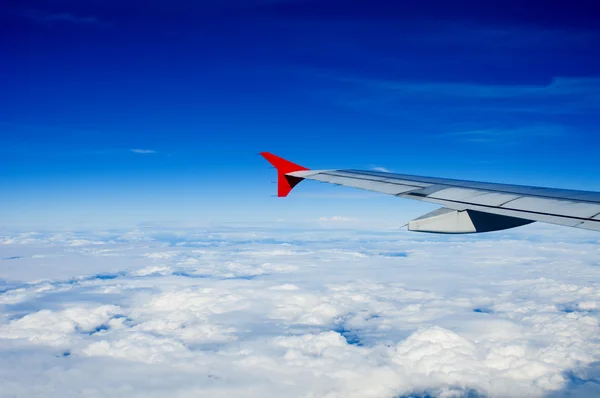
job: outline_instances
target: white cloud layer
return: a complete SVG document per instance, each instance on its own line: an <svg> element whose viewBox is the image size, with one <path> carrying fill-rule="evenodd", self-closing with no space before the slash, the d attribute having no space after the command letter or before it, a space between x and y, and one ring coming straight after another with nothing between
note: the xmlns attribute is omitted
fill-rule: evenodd
<svg viewBox="0 0 600 398"><path fill-rule="evenodd" d="M334 229L270 230L256 226L202 230L139 230L127 232L20 233L0 235L0 396L99 396L180 397L215 396L259 397L272 396L301 397L449 397L598 396L600 392L600 340L597 335L600 318L600 246L597 234L538 226L481 236L447 237L414 234L399 230L366 232Z"/></svg>

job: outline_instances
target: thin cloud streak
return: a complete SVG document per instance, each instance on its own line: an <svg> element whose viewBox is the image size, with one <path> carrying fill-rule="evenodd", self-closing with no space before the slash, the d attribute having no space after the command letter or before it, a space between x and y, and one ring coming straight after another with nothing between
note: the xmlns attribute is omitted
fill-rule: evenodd
<svg viewBox="0 0 600 398"><path fill-rule="evenodd" d="M158 151L147 149L131 149L130 151L137 154L156 154L157 152Z"/></svg>
<svg viewBox="0 0 600 398"><path fill-rule="evenodd" d="M85 26L105 26L108 24L94 16L80 16L68 12L50 13L46 13L38 11L29 11L24 14L26 18L37 23L60 23Z"/></svg>
<svg viewBox="0 0 600 398"><path fill-rule="evenodd" d="M101 24L100 20L93 16L87 17L83 17L68 13L59 13L57 14L50 14L41 18L42 21L57 22L63 22L79 24Z"/></svg>
<svg viewBox="0 0 600 398"><path fill-rule="evenodd" d="M479 143L514 143L519 142L525 139L544 138L554 138L564 136L567 130L560 126L550 125L535 125L513 128L496 128L469 130L464 130L444 133L437 135L442 138L455 139L466 142Z"/></svg>
<svg viewBox="0 0 600 398"><path fill-rule="evenodd" d="M391 173L391 170L388 169L384 167L379 166L375 166L373 165L369 167L371 168L370 169L374 171L380 172Z"/></svg>
<svg viewBox="0 0 600 398"><path fill-rule="evenodd" d="M341 216L337 216L325 217L319 217L319 221L324 222L345 222L358 221L356 220L358 219L349 217Z"/></svg>
<svg viewBox="0 0 600 398"><path fill-rule="evenodd" d="M546 85L523 84L488 84L444 82L418 82L377 79L331 74L319 74L323 78L336 86L329 91L319 91L320 96L329 94L329 98L335 103L357 110L393 116L412 114L411 109L435 109L434 114L449 112L492 112L508 114L569 115L595 115L600 109L600 77L596 76L576 78L572 77L556 77Z"/></svg>

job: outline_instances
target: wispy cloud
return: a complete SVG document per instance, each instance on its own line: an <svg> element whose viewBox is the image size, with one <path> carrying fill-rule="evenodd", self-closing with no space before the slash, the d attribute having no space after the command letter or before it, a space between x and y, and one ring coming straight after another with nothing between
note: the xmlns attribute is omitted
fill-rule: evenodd
<svg viewBox="0 0 600 398"><path fill-rule="evenodd" d="M99 19L93 16L83 17L68 13L60 13L56 14L50 14L43 17L42 20L46 21L55 22L63 22L79 24L100 24L101 22Z"/></svg>
<svg viewBox="0 0 600 398"><path fill-rule="evenodd" d="M507 143L512 143L517 142L523 139L542 138L552 138L566 135L566 129L560 126L552 125L535 125L513 128L493 128L485 129L463 130L450 132L439 134L439 137L455 139L466 142L481 143L492 143L496 144L500 142Z"/></svg>
<svg viewBox="0 0 600 398"><path fill-rule="evenodd" d="M330 74L324 74L320 76L337 86L330 91L330 97L333 102L353 109L387 115L413 115L428 110L427 116L444 114L449 111L453 115L461 111L478 112L511 113L517 115L531 114L544 115L555 115L576 114L595 115L600 109L600 77L556 77L546 84L500 84L441 82L421 82L385 80Z"/></svg>
<svg viewBox="0 0 600 398"><path fill-rule="evenodd" d="M149 149L131 149L131 152L138 154L156 154L157 152L157 151Z"/></svg>
<svg viewBox="0 0 600 398"><path fill-rule="evenodd" d="M536 85L530 84L516 84L512 85L465 83L431 82L412 82L381 80L344 79L376 89L389 90L399 94L424 95L432 94L453 97L482 98L513 98L527 96L536 96L540 95L561 96L575 94L579 95L597 93L597 89L600 85L600 77L573 78L565 77L556 77L547 84Z"/></svg>
<svg viewBox="0 0 600 398"><path fill-rule="evenodd" d="M61 23L88 26L105 26L108 24L95 16L83 16L74 14L69 12L51 13L47 13L39 11L29 11L24 14L26 18L38 23Z"/></svg>
<svg viewBox="0 0 600 398"><path fill-rule="evenodd" d="M370 165L370 170L375 171L389 173L392 171L384 167L374 165Z"/></svg>
<svg viewBox="0 0 600 398"><path fill-rule="evenodd" d="M422 127L421 131L442 138L471 143L512 144L535 139L557 139L569 134L580 134L600 127L597 116L600 111L600 77L557 77L545 84L493 84L470 82L427 82L388 80L330 75L323 75L325 90L319 90L319 98L327 99L332 103L362 113L396 119L395 123Z"/></svg>
<svg viewBox="0 0 600 398"><path fill-rule="evenodd" d="M324 222L348 222L357 221L355 220L357 219L348 217L340 216L332 216L330 217L321 217L320 216L319 221Z"/></svg>

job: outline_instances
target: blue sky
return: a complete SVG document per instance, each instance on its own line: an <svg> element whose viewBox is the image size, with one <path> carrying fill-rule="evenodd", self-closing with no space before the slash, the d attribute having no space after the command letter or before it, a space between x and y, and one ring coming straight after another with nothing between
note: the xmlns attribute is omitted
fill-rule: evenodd
<svg viewBox="0 0 600 398"><path fill-rule="evenodd" d="M0 93L0 215L7 226L56 226L100 223L257 221L300 220L338 215L361 219L388 218L391 211L399 223L430 209L425 205L316 184L302 183L287 200L272 199L274 174L258 152L267 150L311 168L383 168L405 173L583 189L599 190L600 56L599 5L584 1L556 2L552 7L524 6L515 1L459 2L423 1L410 5L380 1L281 1L255 0L140 2L135 1L9 0L0 13L2 89Z"/></svg>

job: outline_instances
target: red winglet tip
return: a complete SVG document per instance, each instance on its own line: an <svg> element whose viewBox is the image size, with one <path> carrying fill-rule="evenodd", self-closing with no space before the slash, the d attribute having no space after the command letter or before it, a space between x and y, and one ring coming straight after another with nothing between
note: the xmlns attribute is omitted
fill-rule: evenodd
<svg viewBox="0 0 600 398"><path fill-rule="evenodd" d="M267 152L261 152L260 154L278 170L278 197L286 197L289 193L303 178L285 175L288 173L299 171L309 170L309 169Z"/></svg>
<svg viewBox="0 0 600 398"><path fill-rule="evenodd" d="M309 170L309 169L299 165L277 156L268 152L261 152L260 154L280 172L284 173L284 174L293 172L298 171Z"/></svg>

